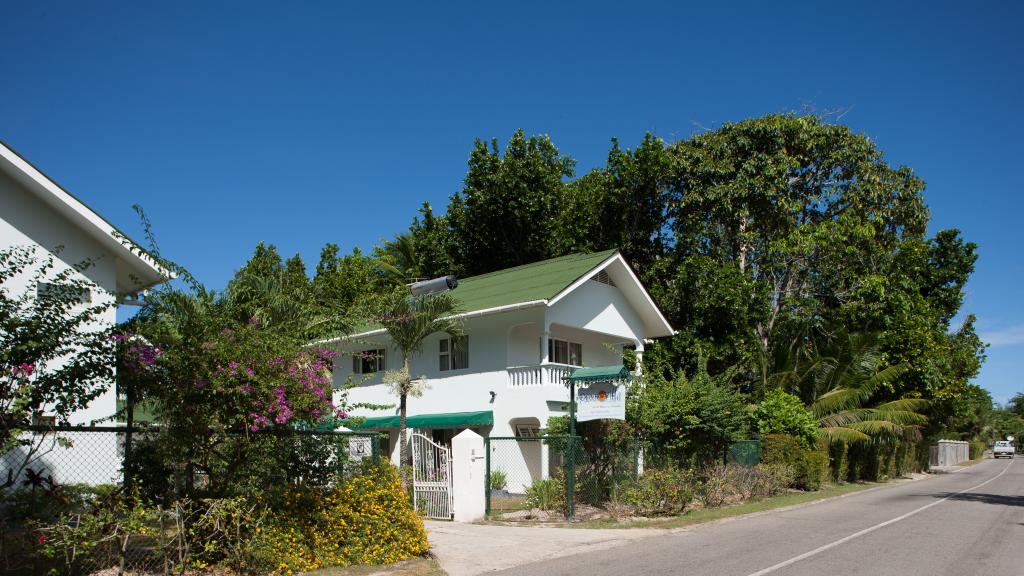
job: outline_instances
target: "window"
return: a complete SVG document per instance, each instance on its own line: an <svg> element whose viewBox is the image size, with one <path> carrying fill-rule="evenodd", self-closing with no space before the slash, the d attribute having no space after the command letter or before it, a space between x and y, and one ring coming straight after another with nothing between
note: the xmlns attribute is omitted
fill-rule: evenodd
<svg viewBox="0 0 1024 576"><path fill-rule="evenodd" d="M85 287L63 284L44 282L39 282L36 287L36 293L38 298L66 298L71 297L76 298L82 304L88 304L92 302L92 295L90 290Z"/></svg>
<svg viewBox="0 0 1024 576"><path fill-rule="evenodd" d="M548 356L550 362L575 366L582 366L582 345L578 343L554 339L549 339Z"/></svg>
<svg viewBox="0 0 1024 576"><path fill-rule="evenodd" d="M468 368L468 336L460 336L462 337L442 338L439 343L439 369L442 371L463 369Z"/></svg>
<svg viewBox="0 0 1024 576"><path fill-rule="evenodd" d="M355 374L370 374L384 370L385 366L385 349L375 349L354 353L352 358L353 362L352 372Z"/></svg>

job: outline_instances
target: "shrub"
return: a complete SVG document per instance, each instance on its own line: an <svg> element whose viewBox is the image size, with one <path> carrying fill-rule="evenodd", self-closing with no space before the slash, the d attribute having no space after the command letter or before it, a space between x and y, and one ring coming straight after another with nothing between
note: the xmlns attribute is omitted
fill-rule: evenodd
<svg viewBox="0 0 1024 576"><path fill-rule="evenodd" d="M489 481L489 490L496 491L505 489L507 485L507 474L504 470L498 469L490 470Z"/></svg>
<svg viewBox="0 0 1024 576"><path fill-rule="evenodd" d="M795 472L791 466L784 464L760 464L753 469L753 479L752 496L757 497L769 497L783 493L793 483L795 476Z"/></svg>
<svg viewBox="0 0 1024 576"><path fill-rule="evenodd" d="M829 446L830 475L833 482L842 482L847 479L849 470L849 452L848 445L844 442L838 442Z"/></svg>
<svg viewBox="0 0 1024 576"><path fill-rule="evenodd" d="M391 563L426 552L428 545L423 523L413 510L403 490L396 469L388 463L370 468L333 489L324 491L301 487L290 488L283 496L281 504L273 510L249 549L249 562L247 569L260 573L288 573L306 571L327 566Z"/></svg>
<svg viewBox="0 0 1024 576"><path fill-rule="evenodd" d="M769 391L753 415L759 432L763 435L768 434L781 434L790 436L797 439L804 448L811 448L815 445L819 428L818 422L799 398L780 390Z"/></svg>
<svg viewBox="0 0 1024 576"><path fill-rule="evenodd" d="M728 465L717 464L712 466L705 468L702 474L702 479L699 492L701 500L705 507L713 508L722 506L734 496L735 492L734 487L729 476Z"/></svg>
<svg viewBox="0 0 1024 576"><path fill-rule="evenodd" d="M828 454L822 450L808 450L803 448L797 439L791 436L770 434L762 437L762 464L782 464L792 467L794 471L794 477L791 487L807 490L818 490L826 478L829 463Z"/></svg>
<svg viewBox="0 0 1024 576"><path fill-rule="evenodd" d="M820 489L824 482L828 474L828 455L824 451L818 450L809 450L804 452L801 465L797 470L795 478L798 487L806 490L815 491Z"/></svg>
<svg viewBox="0 0 1024 576"><path fill-rule="evenodd" d="M530 508L535 508L546 511L553 510L561 510L565 508L566 504L565 484L564 478L559 475L546 479L534 481L527 489L526 494L527 494L526 505Z"/></svg>
<svg viewBox="0 0 1024 576"><path fill-rule="evenodd" d="M631 485L627 487L620 493L619 500L633 508L636 513L643 515L668 515L681 513L689 503L693 501L698 484L692 472L675 468L668 468L659 470L647 470Z"/></svg>
<svg viewBox="0 0 1024 576"><path fill-rule="evenodd" d="M970 456L971 460L983 458L984 453L988 448L987 442L979 441L975 440L970 442Z"/></svg>
<svg viewBox="0 0 1024 576"><path fill-rule="evenodd" d="M745 409L745 398L729 380L731 372L713 377L707 373L706 359L701 359L695 372L690 377L680 372L668 380L654 371L639 392L630 411L640 434L655 443L668 459L675 462L690 462L699 464L718 460L730 444L747 436L750 419Z"/></svg>

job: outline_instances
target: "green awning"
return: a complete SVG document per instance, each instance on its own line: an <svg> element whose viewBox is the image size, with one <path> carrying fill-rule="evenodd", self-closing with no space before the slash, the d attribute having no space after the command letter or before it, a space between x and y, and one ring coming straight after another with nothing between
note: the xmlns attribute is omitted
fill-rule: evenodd
<svg viewBox="0 0 1024 576"><path fill-rule="evenodd" d="M576 368L569 378L569 381L574 383L579 382L614 381L629 379L629 371L621 364L609 366Z"/></svg>
<svg viewBox="0 0 1024 576"><path fill-rule="evenodd" d="M468 412L446 413L407 416L407 428L430 429L463 428L486 426L493 425L493 411L480 411L478 412ZM367 417L360 425L351 425L352 428L361 430L398 428L400 420L399 415L380 417Z"/></svg>

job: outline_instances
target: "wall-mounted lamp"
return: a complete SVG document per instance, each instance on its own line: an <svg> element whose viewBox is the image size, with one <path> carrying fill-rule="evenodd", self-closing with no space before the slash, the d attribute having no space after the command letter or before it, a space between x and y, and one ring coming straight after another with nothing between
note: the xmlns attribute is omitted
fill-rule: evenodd
<svg viewBox="0 0 1024 576"><path fill-rule="evenodd" d="M490 403L494 403L496 396L496 392L494 391L489 391L490 397Z"/></svg>

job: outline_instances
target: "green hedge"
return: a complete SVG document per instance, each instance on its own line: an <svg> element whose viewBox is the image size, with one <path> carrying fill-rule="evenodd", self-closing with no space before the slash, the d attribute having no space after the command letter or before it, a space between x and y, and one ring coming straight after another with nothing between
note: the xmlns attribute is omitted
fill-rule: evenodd
<svg viewBox="0 0 1024 576"><path fill-rule="evenodd" d="M970 458L973 460L979 459L983 457L985 452L988 448L987 443L983 441L979 441L975 440L970 442Z"/></svg>
<svg viewBox="0 0 1024 576"><path fill-rule="evenodd" d="M802 447L797 439L787 435L770 434L762 436L762 464L784 464L792 467L796 474L791 487L807 490L819 490L828 475L829 465L829 456L827 452L821 449L809 450Z"/></svg>
<svg viewBox="0 0 1024 576"><path fill-rule="evenodd" d="M865 443L856 443L852 444L838 443L829 447L829 474L833 482L882 481L903 476L911 472L922 470L922 456L926 466L927 450L922 443L903 441L904 442L875 444Z"/></svg>

